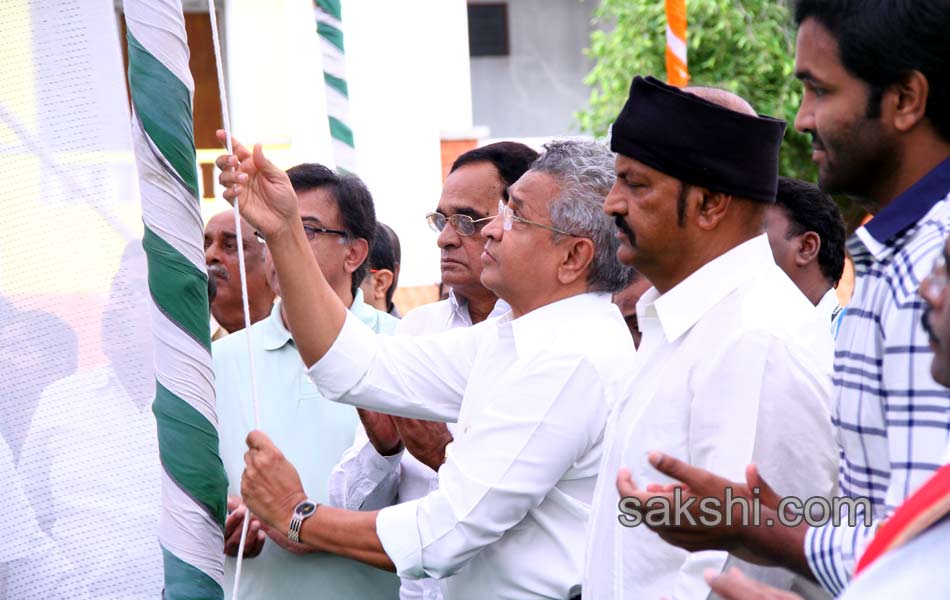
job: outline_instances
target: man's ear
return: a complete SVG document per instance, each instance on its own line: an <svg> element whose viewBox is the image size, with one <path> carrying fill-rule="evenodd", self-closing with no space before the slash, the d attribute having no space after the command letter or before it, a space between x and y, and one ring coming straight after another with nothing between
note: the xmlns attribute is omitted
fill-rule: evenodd
<svg viewBox="0 0 950 600"><path fill-rule="evenodd" d="M368 277L373 277L372 292L375 300L385 302L387 293L394 281L394 273L387 269L380 269L373 273L369 274Z"/></svg>
<svg viewBox="0 0 950 600"><path fill-rule="evenodd" d="M563 284L568 284L574 282L580 277L586 277L587 271L593 261L594 249L592 240L585 238L580 238L574 237L565 241L567 245L567 252L562 261L557 273L559 281Z"/></svg>
<svg viewBox="0 0 950 600"><path fill-rule="evenodd" d="M707 189L695 187L690 193L702 193L702 198L698 208L696 219L697 224L702 230L710 231L716 228L726 215L734 199L732 195L711 191Z"/></svg>
<svg viewBox="0 0 950 600"><path fill-rule="evenodd" d="M797 267L804 267L817 260L821 246L821 238L816 232L808 231L799 236L799 245L795 259Z"/></svg>
<svg viewBox="0 0 950 600"><path fill-rule="evenodd" d="M918 71L912 71L902 79L888 88L882 99L883 109L890 113L893 126L899 131L906 132L910 130L925 118L926 110L929 94L929 83L924 75Z"/></svg>
<svg viewBox="0 0 950 600"><path fill-rule="evenodd" d="M347 242L347 251L344 260L344 268L347 273L352 273L356 271L363 262L367 259L369 251L369 245L366 239L359 238Z"/></svg>

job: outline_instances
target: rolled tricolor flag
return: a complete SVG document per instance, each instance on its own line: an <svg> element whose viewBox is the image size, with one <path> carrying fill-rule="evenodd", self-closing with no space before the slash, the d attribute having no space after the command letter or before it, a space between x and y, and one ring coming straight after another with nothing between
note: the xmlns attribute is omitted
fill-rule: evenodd
<svg viewBox="0 0 950 600"><path fill-rule="evenodd" d="M666 39L666 47L665 54L666 58L667 80L670 85L681 87L687 85L689 78L687 63L687 23L686 0L666 0L666 14L667 18Z"/></svg>

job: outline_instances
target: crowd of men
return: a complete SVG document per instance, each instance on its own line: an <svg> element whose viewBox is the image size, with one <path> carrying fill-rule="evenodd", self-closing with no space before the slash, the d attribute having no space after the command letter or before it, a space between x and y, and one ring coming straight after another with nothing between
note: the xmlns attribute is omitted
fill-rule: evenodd
<svg viewBox="0 0 950 600"><path fill-rule="evenodd" d="M265 247L251 245L247 261L263 271L259 303L272 311L253 310L260 322L214 345L223 460L232 484L225 553L236 557L242 518L252 511L242 585L248 597L295 596L294 590L319 589L332 596L411 598L790 598L940 596L950 593L950 577L940 565L950 540L950 294L946 264L950 254L950 6L938 0L917 2L800 0L794 7L798 31L794 73L805 88L794 127L812 138L819 185L777 176L785 122L758 114L743 98L714 87L673 88L651 77L634 77L627 101L612 127L609 144L574 140L549 142L541 154L513 141L492 144L461 155L451 168L435 211L424 216L437 235L446 299L398 316L392 301L399 265L396 233L375 220L371 196L358 179L309 164L281 172L259 150L234 143L234 154L218 158L221 182ZM214 219L209 225L208 262L220 286L214 316L225 329L238 319L233 252L218 258ZM245 336L252 334L261 389L262 432L252 429ZM849 236L831 193L857 197L873 217ZM824 519L804 519L787 500L828 499ZM856 278L850 299L836 291L849 258Z"/></svg>
<svg viewBox="0 0 950 600"><path fill-rule="evenodd" d="M219 290L211 311L228 336L214 344L221 452L231 483L225 550L232 572L245 512L251 511L241 597L285 597L310 588L330 597L473 598L790 598L940 596L950 593L950 577L938 562L950 547L950 292L947 272L950 238L950 6L937 0L909 3L800 0L794 7L798 29L795 72L805 88L794 126L812 138L819 185L777 176L785 122L758 114L743 98L714 87L673 88L651 77L635 77L606 144L574 140L549 142L540 153L514 141L491 144L460 155L447 177L437 207L424 218L437 234L446 299L399 316L392 302L399 269L398 237L375 219L372 196L358 179L309 164L281 172L259 150L240 145L217 160L226 199L240 198L253 326L243 331L233 220L226 214L208 222L206 258ZM849 236L831 193L857 197L873 217ZM251 336L260 390L262 431L253 431L246 336ZM843 499L817 521L789 508L789 499ZM849 258L856 278L851 298L837 292ZM751 517L731 497L756 508Z"/></svg>
<svg viewBox="0 0 950 600"><path fill-rule="evenodd" d="M459 155L427 220L439 251L444 298L401 315L394 301L402 260L397 232L377 220L372 194L358 177L309 163L281 171L254 146L218 158L226 199L240 198L240 234L230 211L210 218L205 231L220 453L230 484L224 536L225 595L232 589L246 517L240 598L565 599L742 599L950 597L950 291L950 7L945 0L797 0L795 73L804 90L794 127L812 138L818 185L777 174L785 122L760 114L741 97L716 87L673 88L651 77L635 76L607 143L560 139L537 150L506 140ZM0 363L17 410L0 424L0 480L14 543L0 544L0 598L155 597L163 556L155 540L160 482L155 424L147 403L155 386L148 339L127 332L147 329L144 252L135 242L127 248L112 284L101 328L107 366L74 375L75 363L49 367L44 339L75 345L75 335L48 315L24 313L0 304ZM871 216L849 236L832 194L855 197ZM103 454L87 443L105 430L111 450ZM249 304L246 321L239 264L243 258ZM847 270L853 271L853 294L837 289ZM87 476L90 463L113 475L108 481ZM36 378L15 376L42 367Z"/></svg>

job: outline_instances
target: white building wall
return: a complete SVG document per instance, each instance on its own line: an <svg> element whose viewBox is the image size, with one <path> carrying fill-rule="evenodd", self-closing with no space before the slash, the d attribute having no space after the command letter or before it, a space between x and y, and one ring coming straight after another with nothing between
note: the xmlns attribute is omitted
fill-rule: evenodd
<svg viewBox="0 0 950 600"><path fill-rule="evenodd" d="M465 0L344 0L342 10L351 125L357 154L357 171L375 197L378 218L392 227L401 237L402 263L400 286L428 285L439 281L439 258L434 236L425 224L424 215L436 207L441 189L440 133L464 134L472 129L472 107ZM310 0L224 0L228 83L234 133L242 140L287 148L274 156L283 167L308 160L333 165L326 114L326 104L318 37Z"/></svg>
<svg viewBox="0 0 950 600"><path fill-rule="evenodd" d="M440 130L471 127L470 85L468 80L467 17L464 0L414 0L399 2L388 0L353 0L343 2L343 18L352 123L360 173L375 197L378 218L392 227L400 237L402 249L400 286L426 285L439 282L439 256L434 235L425 224L424 215L436 207L441 191Z"/></svg>
<svg viewBox="0 0 950 600"><path fill-rule="evenodd" d="M582 81L592 66L582 52L589 44L591 18L598 0L508 0L509 45L510 55L505 57L475 57L471 59L471 69L474 123L488 126L492 138L560 136L578 131L574 113L587 107L590 90ZM468 0L472 3L495 3L499 0Z"/></svg>
<svg viewBox="0 0 950 600"><path fill-rule="evenodd" d="M224 11L227 84L233 134L246 143L260 143L281 148L271 155L284 168L303 162L318 162L332 166L333 162L326 111L326 98L322 73L322 61L312 5L309 0L226 0Z"/></svg>

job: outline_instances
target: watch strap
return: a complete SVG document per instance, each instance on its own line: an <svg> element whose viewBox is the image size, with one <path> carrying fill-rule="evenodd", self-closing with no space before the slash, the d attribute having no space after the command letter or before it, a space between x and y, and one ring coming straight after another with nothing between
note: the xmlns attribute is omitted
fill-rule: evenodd
<svg viewBox="0 0 950 600"><path fill-rule="evenodd" d="M294 509L288 529L287 537L291 542L300 543L300 531L302 527L303 521L315 514L318 506L318 504L308 499L301 502Z"/></svg>

